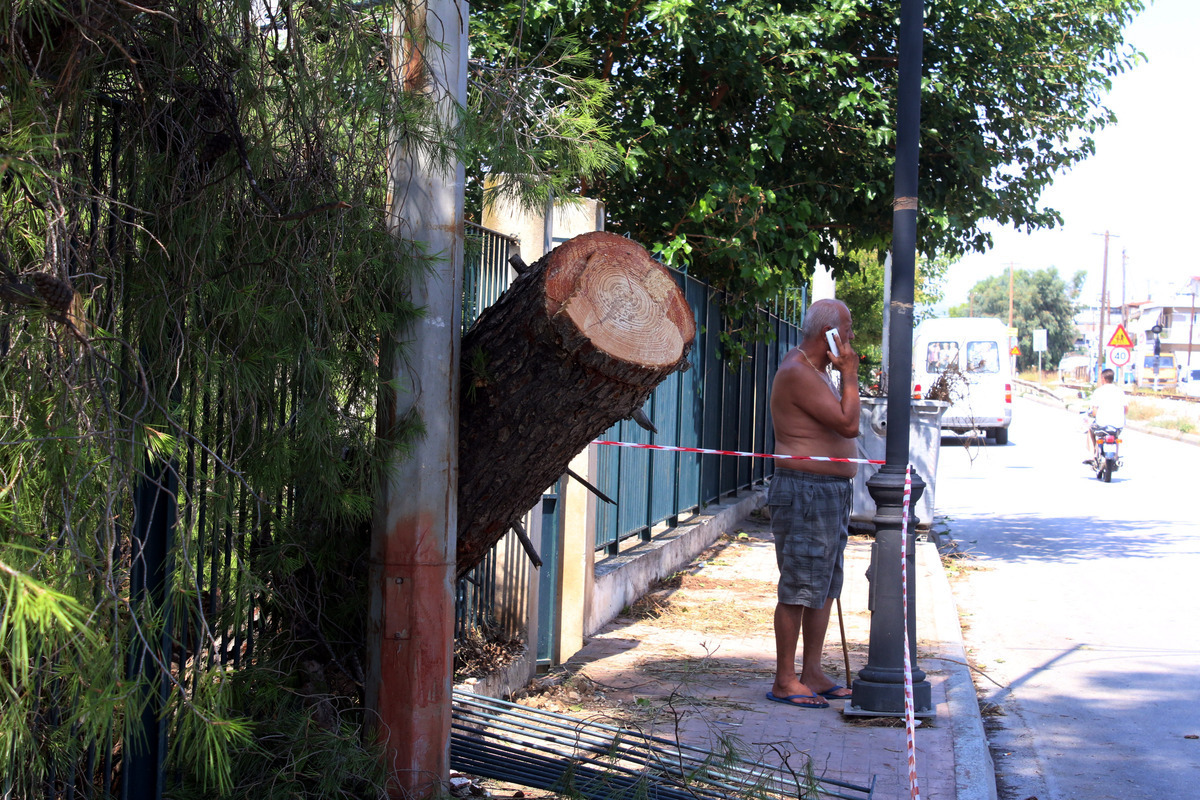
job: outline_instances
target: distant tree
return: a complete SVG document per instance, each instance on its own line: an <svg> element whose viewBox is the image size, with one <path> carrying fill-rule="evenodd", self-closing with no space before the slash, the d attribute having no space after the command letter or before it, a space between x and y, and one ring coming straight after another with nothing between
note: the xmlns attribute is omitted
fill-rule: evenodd
<svg viewBox="0 0 1200 800"><path fill-rule="evenodd" d="M599 0L504 1L472 10L472 35L512 43L526 54L540 53L553 36L564 33L587 44L590 74L609 82L613 92L609 125L622 157L618 171L586 184L587 193L604 201L613 227L660 251L664 258L725 289L735 303L760 302L807 281L818 262L840 274L856 271L852 252L886 250L891 241L898 0L806 0L781 5L760 0L678 1L617 5ZM919 248L927 256L987 250L991 243L981 224L989 220L1030 230L1059 224L1059 213L1040 204L1041 193L1055 176L1091 154L1095 132L1115 119L1100 100L1111 79L1141 58L1122 38L1122 28L1145 4L1140 0L965 0L926 5L922 120Z"/></svg>
<svg viewBox="0 0 1200 800"><path fill-rule="evenodd" d="M1056 269L1052 267L1035 271L1018 270L1013 273L1012 325L1019 330L1018 343L1021 353L1017 364L1023 367L1037 364L1037 356L1033 349L1032 330L1047 329L1047 351L1043 358L1043 365L1054 365L1073 347L1077 334L1074 319L1080 308L1078 300L1087 272L1079 271L1068 281L1061 277ZM971 302L950 308L950 317L981 316L1008 320L1009 298L1009 277L1007 272L976 283L971 290Z"/></svg>
<svg viewBox="0 0 1200 800"><path fill-rule="evenodd" d="M883 301L885 290L885 266L874 252L857 252L849 256L858 265L857 270L844 276L837 284L837 296L847 304L854 320L855 349L863 358L862 376L865 380L882 366ZM950 258L943 257L934 259L918 259L915 292L915 301L918 307L937 303L942 297L942 282L951 263Z"/></svg>

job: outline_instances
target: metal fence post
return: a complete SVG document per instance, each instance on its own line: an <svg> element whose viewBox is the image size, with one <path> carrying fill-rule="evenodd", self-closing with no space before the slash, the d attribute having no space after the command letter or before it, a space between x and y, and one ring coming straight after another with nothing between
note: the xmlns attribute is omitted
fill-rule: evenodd
<svg viewBox="0 0 1200 800"><path fill-rule="evenodd" d="M126 676L137 683L141 706L137 724L125 744L127 752L121 785L122 800L157 800L163 796L165 758L167 746L167 726L162 714L170 687L167 665L170 653L170 621L166 602L171 536L177 517L176 497L178 489L177 465L171 460L157 460L148 455L145 470L134 489L134 518L131 534L131 605L138 623L131 642ZM162 613L161 629L156 629L155 616Z"/></svg>

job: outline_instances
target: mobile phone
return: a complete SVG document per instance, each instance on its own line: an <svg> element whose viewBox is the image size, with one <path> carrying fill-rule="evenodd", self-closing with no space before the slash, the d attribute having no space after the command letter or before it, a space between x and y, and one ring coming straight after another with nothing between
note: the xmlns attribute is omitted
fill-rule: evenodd
<svg viewBox="0 0 1200 800"><path fill-rule="evenodd" d="M840 335L837 329L828 329L825 333L829 348L835 357L840 357L840 350L838 344L840 341Z"/></svg>

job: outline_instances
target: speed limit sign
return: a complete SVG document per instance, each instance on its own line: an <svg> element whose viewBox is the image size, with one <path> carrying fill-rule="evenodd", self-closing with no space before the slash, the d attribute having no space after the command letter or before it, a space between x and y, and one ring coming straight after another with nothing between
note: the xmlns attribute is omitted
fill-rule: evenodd
<svg viewBox="0 0 1200 800"><path fill-rule="evenodd" d="M1131 357L1131 349L1120 347L1109 348L1108 359L1111 364L1118 367L1123 367L1130 363Z"/></svg>

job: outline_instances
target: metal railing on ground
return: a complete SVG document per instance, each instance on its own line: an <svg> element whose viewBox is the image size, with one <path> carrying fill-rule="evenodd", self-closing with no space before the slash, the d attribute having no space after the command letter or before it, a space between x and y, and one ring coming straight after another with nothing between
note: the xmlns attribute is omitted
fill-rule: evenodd
<svg viewBox="0 0 1200 800"><path fill-rule="evenodd" d="M653 800L720 800L738 798L777 800L820 797L847 800L872 800L875 778L868 787L813 774L810 769L769 764L745 758L727 748L714 752L667 738L650 735L635 728L572 717L456 690L453 697L451 748L451 767L469 774L595 800L623 797L644 797Z"/></svg>

